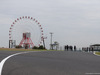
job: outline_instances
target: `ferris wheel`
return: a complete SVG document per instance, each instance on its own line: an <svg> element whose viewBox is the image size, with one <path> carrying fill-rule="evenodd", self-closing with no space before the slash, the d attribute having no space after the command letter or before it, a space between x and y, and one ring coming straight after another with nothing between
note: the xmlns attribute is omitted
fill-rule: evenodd
<svg viewBox="0 0 100 75"><path fill-rule="evenodd" d="M43 37L43 29L41 25L38 21L38 20L35 19L35 18L28 16L24 16L17 18L11 25L11 26L9 30L9 48L12 48L16 46L17 45L19 45L23 47L26 45L28 45L31 49L31 47L38 46L42 45Z"/></svg>

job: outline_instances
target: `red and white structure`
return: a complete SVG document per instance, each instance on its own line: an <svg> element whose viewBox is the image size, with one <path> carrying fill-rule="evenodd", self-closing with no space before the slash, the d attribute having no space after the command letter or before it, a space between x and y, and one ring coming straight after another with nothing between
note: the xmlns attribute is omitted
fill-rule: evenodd
<svg viewBox="0 0 100 75"><path fill-rule="evenodd" d="M34 45L30 37L32 35L28 32L24 33L23 32L23 37L19 45L20 46L25 46L23 47L28 46L26 47L30 48L30 46L34 47Z"/></svg>
<svg viewBox="0 0 100 75"><path fill-rule="evenodd" d="M35 46L40 46L43 42L44 35L43 37L44 33L43 35L43 29L41 25L38 21L38 20L35 19L35 18L28 16L24 16L17 18L11 25L11 26L9 30L9 48L13 48L17 45L19 45L25 47L26 44L29 48Z"/></svg>

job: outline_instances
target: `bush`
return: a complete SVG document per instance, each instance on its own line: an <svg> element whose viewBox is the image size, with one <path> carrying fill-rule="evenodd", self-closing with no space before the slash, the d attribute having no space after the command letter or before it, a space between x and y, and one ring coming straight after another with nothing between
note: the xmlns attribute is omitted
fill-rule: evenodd
<svg viewBox="0 0 100 75"><path fill-rule="evenodd" d="M31 49L44 49L43 45L42 45L38 47L36 46L35 46Z"/></svg>
<svg viewBox="0 0 100 75"><path fill-rule="evenodd" d="M22 46L18 45L14 48L22 48Z"/></svg>
<svg viewBox="0 0 100 75"><path fill-rule="evenodd" d="M43 45L39 46L38 50L39 49L44 49Z"/></svg>
<svg viewBox="0 0 100 75"><path fill-rule="evenodd" d="M37 48L39 47L35 46L31 49L39 49Z"/></svg>

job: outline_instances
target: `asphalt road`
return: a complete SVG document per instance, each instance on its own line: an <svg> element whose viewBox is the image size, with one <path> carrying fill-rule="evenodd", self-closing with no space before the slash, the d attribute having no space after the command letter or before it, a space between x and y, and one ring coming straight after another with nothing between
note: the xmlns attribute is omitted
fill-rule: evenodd
<svg viewBox="0 0 100 75"><path fill-rule="evenodd" d="M62 51L44 51L42 52L35 52L24 54L19 55L12 57L6 61L6 63L4 65L2 75L100 75L99 72L100 74L100 57L96 56L91 53L79 52ZM0 51L0 61L7 56L11 54L16 53L15 51Z"/></svg>

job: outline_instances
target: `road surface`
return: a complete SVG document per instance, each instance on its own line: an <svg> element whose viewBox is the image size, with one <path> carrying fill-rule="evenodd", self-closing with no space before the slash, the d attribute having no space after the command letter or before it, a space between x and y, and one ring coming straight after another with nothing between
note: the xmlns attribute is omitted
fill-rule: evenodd
<svg viewBox="0 0 100 75"><path fill-rule="evenodd" d="M100 57L97 56L92 54L93 53L79 52L63 51L43 51L41 52L33 52L25 54L18 55L10 58L11 59L8 59L4 65L2 73L2 75L100 75ZM12 53L17 53L17 51L0 51L0 61L9 55L14 54Z"/></svg>

